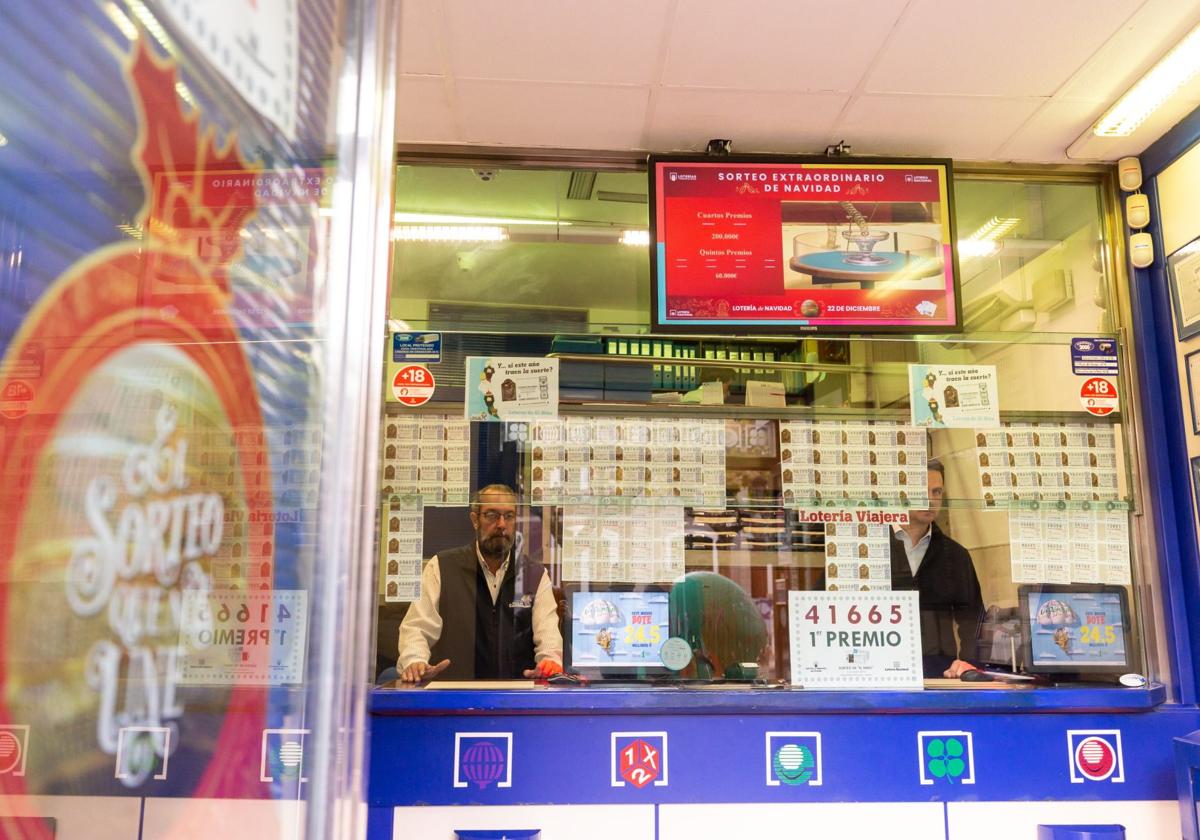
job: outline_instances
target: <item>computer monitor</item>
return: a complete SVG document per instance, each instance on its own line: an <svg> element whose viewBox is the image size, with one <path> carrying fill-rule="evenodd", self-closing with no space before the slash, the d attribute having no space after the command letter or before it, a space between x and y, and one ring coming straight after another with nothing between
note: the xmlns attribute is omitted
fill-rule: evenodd
<svg viewBox="0 0 1200 840"><path fill-rule="evenodd" d="M571 592L570 668L585 674L593 673L599 676L644 676L668 673L662 662L660 650L669 633L670 589L658 587L620 587L609 584L606 588Z"/></svg>
<svg viewBox="0 0 1200 840"><path fill-rule="evenodd" d="M1111 678L1137 670L1136 657L1133 650L1127 593L1121 586L1080 584L1066 585L1020 585L1018 593L1024 636L1024 662L1028 673L1046 675L1053 678L1082 680Z"/></svg>

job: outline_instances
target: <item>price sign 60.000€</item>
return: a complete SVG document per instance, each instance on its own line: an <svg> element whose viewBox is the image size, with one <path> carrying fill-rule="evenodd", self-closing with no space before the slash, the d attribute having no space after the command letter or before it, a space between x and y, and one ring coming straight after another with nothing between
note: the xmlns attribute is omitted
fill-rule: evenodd
<svg viewBox="0 0 1200 840"><path fill-rule="evenodd" d="M918 594L912 591L830 592L790 591L789 596L789 620L791 643L791 683L804 688L840 689L887 688L922 688L921 643L918 616Z"/></svg>

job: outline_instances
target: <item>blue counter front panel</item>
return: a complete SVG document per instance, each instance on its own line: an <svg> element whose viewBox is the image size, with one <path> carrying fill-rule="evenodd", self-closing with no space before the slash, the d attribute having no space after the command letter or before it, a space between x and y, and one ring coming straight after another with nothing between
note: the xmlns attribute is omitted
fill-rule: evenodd
<svg viewBox="0 0 1200 840"><path fill-rule="evenodd" d="M877 802L1059 800L1163 800L1176 798L1171 740L1199 727L1200 715L1194 708L1164 707L1154 711L1130 713L845 714L659 715L650 714L540 715L515 714L379 715L372 718L370 797L371 806L544 803L603 804L712 802Z"/></svg>

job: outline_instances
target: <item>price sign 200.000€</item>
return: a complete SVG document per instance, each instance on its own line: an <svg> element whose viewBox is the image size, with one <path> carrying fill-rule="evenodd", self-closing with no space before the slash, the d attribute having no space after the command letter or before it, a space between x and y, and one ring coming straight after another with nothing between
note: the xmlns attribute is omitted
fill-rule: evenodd
<svg viewBox="0 0 1200 840"><path fill-rule="evenodd" d="M789 621L791 641L791 683L804 688L839 689L888 688L922 688L921 643L918 616L918 594L912 591L835 592L791 591L789 595Z"/></svg>

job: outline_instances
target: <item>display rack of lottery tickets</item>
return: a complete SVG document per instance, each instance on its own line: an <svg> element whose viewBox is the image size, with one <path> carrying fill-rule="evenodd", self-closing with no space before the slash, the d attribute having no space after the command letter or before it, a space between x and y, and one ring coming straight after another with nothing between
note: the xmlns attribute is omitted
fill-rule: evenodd
<svg viewBox="0 0 1200 840"><path fill-rule="evenodd" d="M556 586L668 584L681 574L705 570L733 580L747 592L768 628L770 655L757 674L765 680L788 680L787 593L792 590L889 590L889 513L927 505L925 461L937 457L947 470L941 522L972 549L990 601L1013 609L1018 583L1104 583L1133 588L1138 540L1129 523L1138 503L1125 403L1101 416L1085 411L1064 360L1070 338L1047 334L904 340L847 339L837 362L814 363L712 358L671 362L680 383L722 383L724 404L703 405L664 400L662 364L629 354L553 353L563 336L521 334L522 351L542 345L561 364L559 418L493 424L467 421L453 379L421 409L389 404L380 451L383 508L393 512L417 497L439 525L464 505L470 488L500 480L516 488L527 515L523 539L538 550ZM995 421L957 428L922 423L909 408L914 378L954 365L994 370ZM385 616L416 591L420 557L449 546L414 541L411 523L386 513L382 520L380 599ZM842 533L813 511L857 509L871 512L871 523ZM754 381L782 383L786 396L775 406L744 404ZM380 634L379 671L388 665L387 636L396 624ZM1048 371L1040 382L1022 374L1028 364ZM657 337L641 335L629 340L647 344ZM594 387L617 379L621 389ZM588 522L607 520L600 533Z"/></svg>

